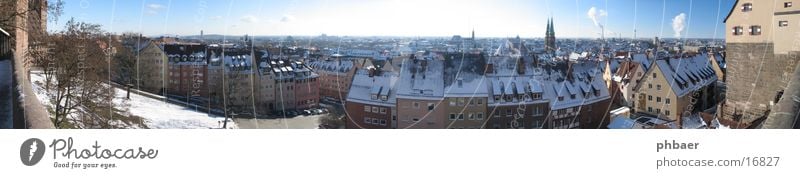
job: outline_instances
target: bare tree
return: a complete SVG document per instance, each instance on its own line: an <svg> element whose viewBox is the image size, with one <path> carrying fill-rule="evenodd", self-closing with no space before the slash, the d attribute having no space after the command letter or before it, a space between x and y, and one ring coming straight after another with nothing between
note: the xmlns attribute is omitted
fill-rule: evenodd
<svg viewBox="0 0 800 178"><path fill-rule="evenodd" d="M114 45L108 43L108 36L101 30L100 25L77 22L73 20L68 21L63 31L49 35L43 40L47 45L46 52L31 52L32 64L46 65L41 68L49 74L47 82L48 97L50 97L52 108L52 115L51 119L57 128L114 128L120 121L114 119L115 113L121 111L115 107L112 101L115 95L115 90L107 81L110 74L108 50Z"/></svg>

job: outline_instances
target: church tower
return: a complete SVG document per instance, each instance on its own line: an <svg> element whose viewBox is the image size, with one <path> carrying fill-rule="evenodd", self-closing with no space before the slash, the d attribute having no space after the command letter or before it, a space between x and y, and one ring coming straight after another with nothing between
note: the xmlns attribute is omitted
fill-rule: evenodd
<svg viewBox="0 0 800 178"><path fill-rule="evenodd" d="M545 37L545 50L548 52L553 52L557 49L555 39L555 34L554 29L552 16L549 20L548 18L547 27L547 31Z"/></svg>

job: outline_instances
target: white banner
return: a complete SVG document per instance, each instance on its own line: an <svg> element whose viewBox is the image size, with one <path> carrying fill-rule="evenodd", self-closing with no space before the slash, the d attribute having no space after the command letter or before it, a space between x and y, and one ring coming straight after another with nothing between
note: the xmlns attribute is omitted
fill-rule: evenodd
<svg viewBox="0 0 800 178"><path fill-rule="evenodd" d="M799 166L796 139L800 132L793 130L632 130L628 131L610 130L0 130L0 177L252 177L404 177L584 177L588 176L613 177L781 177L796 177L794 169Z"/></svg>

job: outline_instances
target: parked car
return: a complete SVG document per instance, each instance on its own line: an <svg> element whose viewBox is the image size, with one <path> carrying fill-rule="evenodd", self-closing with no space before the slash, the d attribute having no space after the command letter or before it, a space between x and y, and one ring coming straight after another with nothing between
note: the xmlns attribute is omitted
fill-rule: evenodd
<svg viewBox="0 0 800 178"><path fill-rule="evenodd" d="M311 115L315 113L310 110L303 110L302 114L303 112L303 115Z"/></svg>

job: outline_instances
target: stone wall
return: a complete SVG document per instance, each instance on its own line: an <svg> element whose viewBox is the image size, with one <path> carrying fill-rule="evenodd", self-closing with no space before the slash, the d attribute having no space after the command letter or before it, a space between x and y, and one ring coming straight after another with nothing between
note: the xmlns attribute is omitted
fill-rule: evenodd
<svg viewBox="0 0 800 178"><path fill-rule="evenodd" d="M725 118L750 122L758 118L763 117L770 108L770 102L774 100L778 92L785 89L790 80L799 57L795 53L779 55L774 54L774 45L771 43L728 43L726 49L728 56L726 59L727 65L726 97L725 105L723 109L723 117Z"/></svg>

